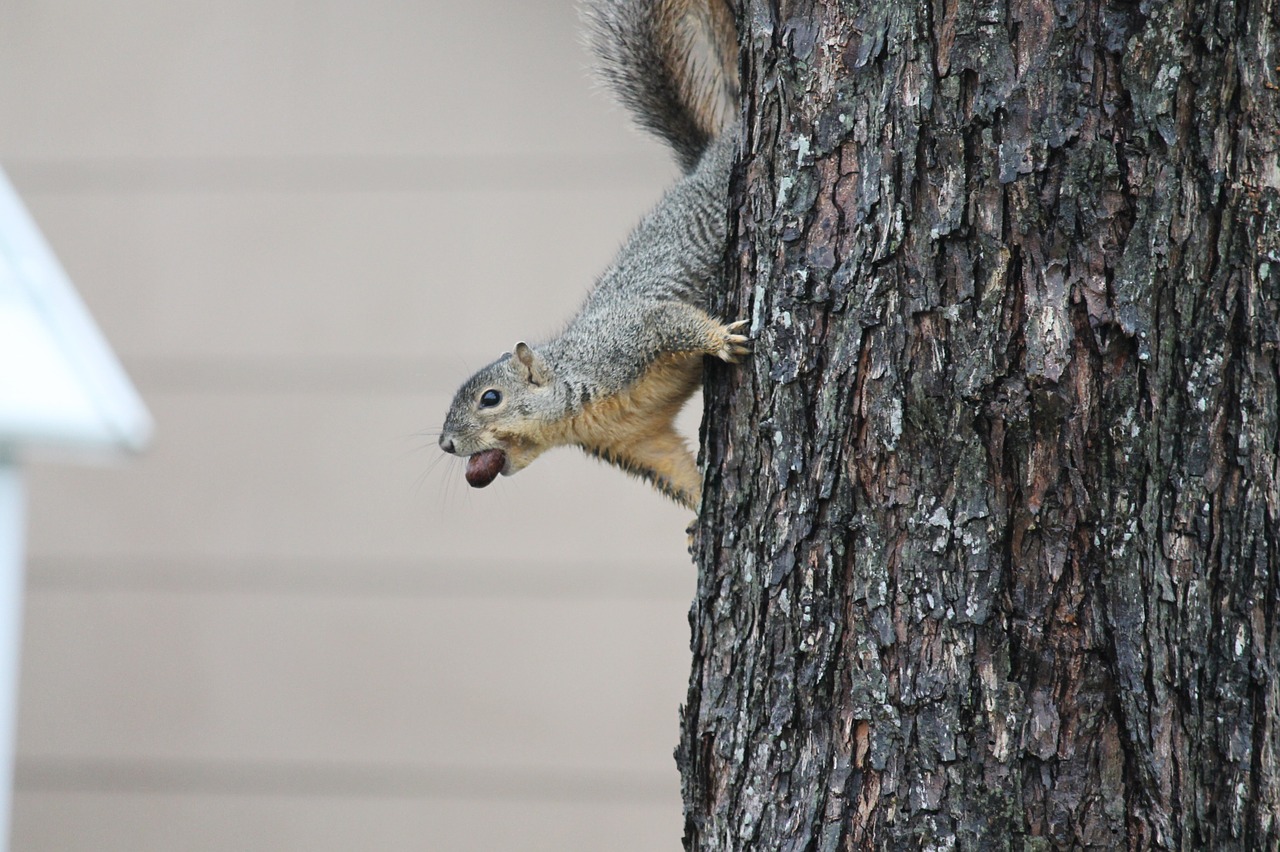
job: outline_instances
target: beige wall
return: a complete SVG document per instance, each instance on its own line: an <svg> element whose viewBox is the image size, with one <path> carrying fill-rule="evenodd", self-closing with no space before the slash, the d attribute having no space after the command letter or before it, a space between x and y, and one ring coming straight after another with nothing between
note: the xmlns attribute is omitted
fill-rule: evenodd
<svg viewBox="0 0 1280 852"><path fill-rule="evenodd" d="M122 468L33 467L30 554L13 846L21 852L180 850L647 850L679 847L678 779L671 756L687 670L687 609L694 578L684 548L686 513L616 473L565 449L482 492L466 488L459 462L441 459L433 439L455 382L517 340L555 332L634 221L673 174L663 151L637 135L591 82L568 0L370 2L5 0L0 3L0 158L157 417L157 441L145 458Z"/></svg>

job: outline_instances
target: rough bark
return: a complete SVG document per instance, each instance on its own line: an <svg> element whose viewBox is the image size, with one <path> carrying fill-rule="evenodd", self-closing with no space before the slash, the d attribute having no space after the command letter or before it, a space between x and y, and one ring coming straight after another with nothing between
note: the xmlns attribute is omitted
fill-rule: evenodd
<svg viewBox="0 0 1280 852"><path fill-rule="evenodd" d="M1217 2L747 0L742 14L746 149L735 183L735 276L723 315L751 318L756 352L742 368L709 370L703 444L710 483L693 544L701 578L691 617L694 662L680 745L688 849L1274 849L1280 846L1280 636L1280 447L1277 423L1280 383L1280 0Z"/></svg>

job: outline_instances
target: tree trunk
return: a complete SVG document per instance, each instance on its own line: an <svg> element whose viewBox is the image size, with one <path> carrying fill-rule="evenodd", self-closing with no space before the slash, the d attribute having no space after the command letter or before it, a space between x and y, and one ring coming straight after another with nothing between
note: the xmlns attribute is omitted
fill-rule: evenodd
<svg viewBox="0 0 1280 852"><path fill-rule="evenodd" d="M746 0L742 23L746 147L735 183L734 265L723 316L751 318L756 352L742 367L709 369L703 445L709 484L694 544L701 579L691 614L693 665L680 749L688 850L997 849L1275 849L1280 847L1280 636L1280 446L1276 422L1280 376L1280 0L1218 2Z"/></svg>

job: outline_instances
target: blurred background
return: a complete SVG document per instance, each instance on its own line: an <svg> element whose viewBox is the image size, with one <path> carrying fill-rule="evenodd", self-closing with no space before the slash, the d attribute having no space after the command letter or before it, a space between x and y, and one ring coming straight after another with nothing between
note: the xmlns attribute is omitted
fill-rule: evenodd
<svg viewBox="0 0 1280 852"><path fill-rule="evenodd" d="M640 136L592 80L571 0L345 0L341 2L4 0L0 4L0 159L154 414L157 438L145 457L115 468L31 466L28 570L13 840L17 852L184 850L648 850L680 845L679 779L672 758L688 667L686 614L696 578L684 549L689 513L573 450L559 450L481 492L466 488L460 461L442 458L434 437L456 383L518 340L555 334L636 220L676 174L664 149Z"/></svg>

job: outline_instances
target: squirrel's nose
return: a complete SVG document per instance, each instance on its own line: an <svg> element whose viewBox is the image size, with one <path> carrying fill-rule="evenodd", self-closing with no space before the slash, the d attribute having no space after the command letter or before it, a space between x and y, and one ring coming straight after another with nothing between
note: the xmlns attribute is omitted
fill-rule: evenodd
<svg viewBox="0 0 1280 852"><path fill-rule="evenodd" d="M443 451L451 454L455 453L455 444L453 438L447 435L440 435L439 444Z"/></svg>

